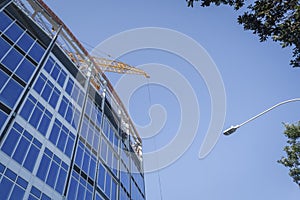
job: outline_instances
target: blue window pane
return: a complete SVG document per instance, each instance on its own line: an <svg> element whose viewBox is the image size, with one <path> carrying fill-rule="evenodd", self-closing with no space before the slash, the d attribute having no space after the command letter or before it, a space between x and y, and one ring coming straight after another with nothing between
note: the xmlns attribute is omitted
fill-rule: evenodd
<svg viewBox="0 0 300 200"><path fill-rule="evenodd" d="M90 159L90 155L89 154L88 155L86 151L84 154L84 157L83 161L82 170L86 173L88 173L89 163Z"/></svg>
<svg viewBox="0 0 300 200"><path fill-rule="evenodd" d="M117 147L118 149L118 142L119 140L117 136L116 135L115 133L114 136L114 146L116 149L116 151L118 151Z"/></svg>
<svg viewBox="0 0 300 200"><path fill-rule="evenodd" d="M18 177L17 182L19 185L25 189L27 188L28 182L23 179L24 178Z"/></svg>
<svg viewBox="0 0 300 200"><path fill-rule="evenodd" d="M60 129L57 125L58 124L54 124L50 135L49 140L54 144L56 144Z"/></svg>
<svg viewBox="0 0 300 200"><path fill-rule="evenodd" d="M89 98L86 105L86 109L85 110L87 115L89 116L91 111L91 101Z"/></svg>
<svg viewBox="0 0 300 200"><path fill-rule="evenodd" d="M57 119L55 119L55 123L59 126L57 127L61 127L62 125L62 123Z"/></svg>
<svg viewBox="0 0 300 200"><path fill-rule="evenodd" d="M5 173L6 176L10 179L14 181L15 181L17 177L16 173L15 173L9 169L7 169Z"/></svg>
<svg viewBox="0 0 300 200"><path fill-rule="evenodd" d="M72 175L76 180L78 180L80 175L74 171L73 170Z"/></svg>
<svg viewBox="0 0 300 200"><path fill-rule="evenodd" d="M27 131L25 131L23 134L24 138L25 136L30 142L33 138L33 136Z"/></svg>
<svg viewBox="0 0 300 200"><path fill-rule="evenodd" d="M109 139L111 142L112 144L113 142L114 132L111 127L110 132Z"/></svg>
<svg viewBox="0 0 300 200"><path fill-rule="evenodd" d="M77 200L85 200L84 196L85 198L85 191L84 187L80 184L79 184L77 196Z"/></svg>
<svg viewBox="0 0 300 200"><path fill-rule="evenodd" d="M3 112L2 111L1 109L0 112L0 127L3 127L4 124L7 119L7 115Z"/></svg>
<svg viewBox="0 0 300 200"><path fill-rule="evenodd" d="M57 81L60 86L63 87L67 74L63 71L62 70Z"/></svg>
<svg viewBox="0 0 300 200"><path fill-rule="evenodd" d="M90 191L86 191L86 195L85 199L87 200L90 199L91 200L92 198L92 193Z"/></svg>
<svg viewBox="0 0 300 200"><path fill-rule="evenodd" d="M83 150L80 148L78 148L77 151L76 155L75 162L78 166L81 166L83 154Z"/></svg>
<svg viewBox="0 0 300 200"><path fill-rule="evenodd" d="M26 82L28 82L33 73L35 69L35 66L29 61L25 58L22 62L18 68L16 72L16 74Z"/></svg>
<svg viewBox="0 0 300 200"><path fill-rule="evenodd" d="M93 190L93 186L89 183L85 186L87 186L88 191L92 191Z"/></svg>
<svg viewBox="0 0 300 200"><path fill-rule="evenodd" d="M78 182L72 177L68 192L68 198L69 200L76 199L76 194Z"/></svg>
<svg viewBox="0 0 300 200"><path fill-rule="evenodd" d="M94 157L92 160L91 158L90 166L89 175L93 180L95 177L96 163L95 159L96 160Z"/></svg>
<svg viewBox="0 0 300 200"><path fill-rule="evenodd" d="M81 130L80 135L82 135L83 138L86 138L88 127L87 123L88 123L86 118L84 118L84 119Z"/></svg>
<svg viewBox="0 0 300 200"><path fill-rule="evenodd" d="M98 178L97 180L98 186L104 190L104 186L105 174L105 170L101 163L99 163L99 167Z"/></svg>
<svg viewBox="0 0 300 200"><path fill-rule="evenodd" d="M15 186L10 197L10 199L23 199L23 198L25 191L18 186L16 184Z"/></svg>
<svg viewBox="0 0 300 200"><path fill-rule="evenodd" d="M24 138L21 138L21 139L17 148L15 152L13 157L18 163L22 164L23 161L28 149L30 143L29 142L29 141Z"/></svg>
<svg viewBox="0 0 300 200"><path fill-rule="evenodd" d="M78 100L78 104L82 107L84 98L84 96L83 92L80 91Z"/></svg>
<svg viewBox="0 0 300 200"><path fill-rule="evenodd" d="M79 91L79 89L77 85L74 85L74 88L72 93L72 97L76 102L78 97Z"/></svg>
<svg viewBox="0 0 300 200"><path fill-rule="evenodd" d="M93 132L94 134L92 127L91 129L91 125L88 130L87 142L88 141L91 145L93 141Z"/></svg>
<svg viewBox="0 0 300 200"><path fill-rule="evenodd" d="M19 47L20 47L26 52L27 52L33 43L35 41L26 33L23 35L22 36L17 43Z"/></svg>
<svg viewBox="0 0 300 200"><path fill-rule="evenodd" d="M1 70L0 71L0 85L1 87L5 84L9 77L8 75Z"/></svg>
<svg viewBox="0 0 300 200"><path fill-rule="evenodd" d="M15 145L11 145L13 144L17 144L18 140L20 136L20 134L16 131L14 129L10 129L12 130L10 131L8 136L5 141L1 149L4 152L8 155L11 156L13 152L14 148L15 150Z"/></svg>
<svg viewBox="0 0 300 200"><path fill-rule="evenodd" d="M5 169L5 167L1 162L0 164L0 173L3 173Z"/></svg>
<svg viewBox="0 0 300 200"><path fill-rule="evenodd" d="M60 95L60 91L56 88L54 88L53 92L50 98L50 101L49 102L52 107L55 108L58 101Z"/></svg>
<svg viewBox="0 0 300 200"><path fill-rule="evenodd" d="M34 138L33 143L34 144L39 148L41 148L42 144L42 143L38 141L38 140Z"/></svg>
<svg viewBox="0 0 300 200"><path fill-rule="evenodd" d="M28 198L28 200L37 200L36 196L35 198L31 193Z"/></svg>
<svg viewBox="0 0 300 200"><path fill-rule="evenodd" d="M50 163L50 159L46 156L44 155L41 161L37 174L38 177L44 181L46 177L47 173Z"/></svg>
<svg viewBox="0 0 300 200"><path fill-rule="evenodd" d="M70 157L73 149L74 141L75 140L72 140L69 136L67 144L65 151L65 152L68 157Z"/></svg>
<svg viewBox="0 0 300 200"><path fill-rule="evenodd" d="M64 152L65 145L67 140L67 134L63 131L61 131L60 137L58 141L58 144L57 145L60 150Z"/></svg>
<svg viewBox="0 0 300 200"><path fill-rule="evenodd" d="M42 96L47 102L49 98L52 91L53 85L48 81L47 80L47 84L46 84L41 96Z"/></svg>
<svg viewBox="0 0 300 200"><path fill-rule="evenodd" d="M106 172L106 181L105 194L108 196L110 196L111 187L110 189L111 183L111 177L108 172L107 174Z"/></svg>
<svg viewBox="0 0 300 200"><path fill-rule="evenodd" d="M109 129L109 126L106 118L104 121L104 126L103 131L104 133L107 137L108 139L108 137L109 131L108 133Z"/></svg>
<svg viewBox="0 0 300 200"><path fill-rule="evenodd" d="M100 140L99 137L101 137L97 134L95 134L93 143L93 147L96 151L97 150L99 145Z"/></svg>
<svg viewBox="0 0 300 200"><path fill-rule="evenodd" d="M29 122L33 127L37 127L38 124L42 115L42 111L37 107L36 107L33 113Z"/></svg>
<svg viewBox="0 0 300 200"><path fill-rule="evenodd" d="M66 133L70 132L69 131L69 129L67 127L63 126L62 125L62 130Z"/></svg>
<svg viewBox="0 0 300 200"><path fill-rule="evenodd" d="M42 194L42 196L41 200L51 200L51 198L44 194Z"/></svg>
<svg viewBox="0 0 300 200"><path fill-rule="evenodd" d="M53 80L57 80L57 78L59 74L60 71L58 66L56 65L55 65L51 73L51 76L55 79Z"/></svg>
<svg viewBox="0 0 300 200"><path fill-rule="evenodd" d="M100 112L98 112L97 115L96 123L98 127L101 127L101 123L102 113Z"/></svg>
<svg viewBox="0 0 300 200"><path fill-rule="evenodd" d="M67 107L67 103L65 99L65 97L63 97L63 101L62 99L60 106L58 113L59 112L64 118L65 114Z"/></svg>
<svg viewBox="0 0 300 200"><path fill-rule="evenodd" d="M92 120L96 119L97 115L96 108L94 105L92 111L91 119L94 119Z"/></svg>
<svg viewBox="0 0 300 200"><path fill-rule="evenodd" d="M0 30L3 31L12 23L12 19L5 14L4 12L0 12L0 22L1 20L0 26Z"/></svg>
<svg viewBox="0 0 300 200"><path fill-rule="evenodd" d="M39 78L37 80L34 86L34 88L37 92L38 93L40 94L45 84L45 81L44 76L42 73Z"/></svg>
<svg viewBox="0 0 300 200"><path fill-rule="evenodd" d="M104 140L102 140L101 151L101 158L104 160L106 160L107 149L107 145Z"/></svg>
<svg viewBox="0 0 300 200"><path fill-rule="evenodd" d="M55 183L58 172L59 166L54 162L52 162L49 172L46 183L53 188Z"/></svg>
<svg viewBox="0 0 300 200"><path fill-rule="evenodd" d="M49 73L50 73L54 64L54 60L51 58L49 59L48 60L46 64L45 63L44 69Z"/></svg>
<svg viewBox="0 0 300 200"><path fill-rule="evenodd" d="M14 71L17 66L21 60L22 59L22 55L13 48L10 51L3 60L2 63L8 68L12 71Z"/></svg>
<svg viewBox="0 0 300 200"><path fill-rule="evenodd" d="M8 29L5 33L9 38L15 42L16 42L19 37L20 37L23 32L23 30L15 23L13 23Z"/></svg>
<svg viewBox="0 0 300 200"><path fill-rule="evenodd" d="M111 199L116 199L116 187L117 187L115 182L113 180L112 183L112 188L111 195Z"/></svg>
<svg viewBox="0 0 300 200"><path fill-rule="evenodd" d="M0 61L1 59L9 49L10 47L10 46L4 39L3 40L1 36L0 39L0 50L1 48L0 55ZM0 24L0 28L2 23L2 21Z"/></svg>
<svg viewBox="0 0 300 200"><path fill-rule="evenodd" d="M118 166L118 160L116 156L114 154L113 161L113 171L116 176L118 172L118 170L117 172Z"/></svg>
<svg viewBox="0 0 300 200"><path fill-rule="evenodd" d="M47 147L45 150L45 154L49 156L50 157L54 156L53 155L53 154Z"/></svg>
<svg viewBox="0 0 300 200"><path fill-rule="evenodd" d="M67 174L66 171L65 171L61 169L60 170L60 174L59 172L57 183L55 189L55 190L61 194L63 193L64 186L66 179Z"/></svg>
<svg viewBox="0 0 300 200"><path fill-rule="evenodd" d="M35 43L31 49L30 48L29 55L37 62L39 62L45 51L38 43Z"/></svg>
<svg viewBox="0 0 300 200"><path fill-rule="evenodd" d="M46 135L51 119L47 116L45 115L43 116L38 129L41 134L45 136Z"/></svg>
<svg viewBox="0 0 300 200"><path fill-rule="evenodd" d="M73 120L72 125L76 130L79 123L80 114L78 110L76 109L75 111Z"/></svg>
<svg viewBox="0 0 300 200"><path fill-rule="evenodd" d="M53 160L56 161L57 163L61 163L61 159L56 155L54 153Z"/></svg>
<svg viewBox="0 0 300 200"><path fill-rule="evenodd" d="M70 77L68 83L66 87L66 91L70 96L73 88L74 81L73 83L73 81Z"/></svg>
<svg viewBox="0 0 300 200"><path fill-rule="evenodd" d="M72 105L69 104L66 115L65 119L70 123L71 123L73 115L73 110Z"/></svg>
<svg viewBox="0 0 300 200"><path fill-rule="evenodd" d="M0 200L5 200L9 199L8 196L13 186L13 184L10 180L5 177L4 176L0 184L1 191Z"/></svg>
<svg viewBox="0 0 300 200"><path fill-rule="evenodd" d="M98 150L96 149L98 149L99 141L99 135L95 134L93 144L94 149Z"/></svg>
<svg viewBox="0 0 300 200"><path fill-rule="evenodd" d="M51 119L53 115L52 114L51 112L46 109L45 112L45 113L48 117L49 118Z"/></svg>
<svg viewBox="0 0 300 200"><path fill-rule="evenodd" d="M28 99L23 106L23 107L21 111L20 115L26 120L28 119L34 107L34 104Z"/></svg>
<svg viewBox="0 0 300 200"><path fill-rule="evenodd" d="M41 195L41 191L36 188L37 187L32 186L30 193L37 197L40 197Z"/></svg>
<svg viewBox="0 0 300 200"><path fill-rule="evenodd" d="M19 97L23 89L24 88L12 79L11 78L2 92L1 92L0 96L0 100L11 108L13 108Z"/></svg>
<svg viewBox="0 0 300 200"><path fill-rule="evenodd" d="M110 148L108 148L108 154L107 159L107 163L111 168L112 164L111 166L112 160L112 152Z"/></svg>
<svg viewBox="0 0 300 200"><path fill-rule="evenodd" d="M24 167L31 172L32 172L33 169L38 155L39 153L39 149L35 147L32 145L29 151L24 164Z"/></svg>
<svg viewBox="0 0 300 200"><path fill-rule="evenodd" d="M13 126L17 131L21 133L22 131L23 133L24 128L23 130L22 126L17 123L14 123Z"/></svg>
<svg viewBox="0 0 300 200"><path fill-rule="evenodd" d="M66 170L68 170L68 165L64 162L62 162L61 165L62 168Z"/></svg>

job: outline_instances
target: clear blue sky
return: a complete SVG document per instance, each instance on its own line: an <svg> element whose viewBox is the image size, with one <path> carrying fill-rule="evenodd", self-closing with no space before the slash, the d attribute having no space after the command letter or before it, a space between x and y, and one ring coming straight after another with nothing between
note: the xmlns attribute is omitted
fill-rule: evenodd
<svg viewBox="0 0 300 200"><path fill-rule="evenodd" d="M128 1L104 1L98 0L84 1L70 1L45 0L45 1L73 32L79 40L94 47L104 40L113 35L132 28L153 27L169 28L185 34L192 38L205 48L218 67L224 83L227 100L226 106L227 111L224 129L232 125L238 124L277 103L292 98L299 97L300 69L289 66L291 55L291 49L281 49L279 45L272 42L260 43L257 37L250 32L245 32L241 26L236 23L237 14L231 8L223 6L219 7L203 8L196 5L193 9L187 8L185 0L143 1L134 0ZM140 65L150 63L160 63L173 68L186 77L192 86L198 98L200 113L199 129L193 143L183 156L174 163L160 171L162 195L164 200L183 199L196 200L200 199L211 200L237 200L270 199L279 200L283 199L298 200L300 195L299 187L290 179L286 168L276 162L284 154L283 150L286 140L282 133L284 129L282 122L296 123L300 118L300 102L291 103L278 108L241 128L233 135L229 137L221 136L213 151L204 159L198 159L199 149L208 128L211 113L210 106L210 98L206 85L201 77L194 75L192 68L183 60L172 54L160 51L150 50L144 50L125 55L120 59L133 65ZM150 85L151 103L149 99L147 86L140 88L132 97L130 104L130 113L135 123L143 126L149 123L148 111L150 104L160 104L164 106L167 113L167 120L165 125L154 139L145 139L144 144L144 152L153 151L156 142L158 147L162 147L173 138L180 122L180 111L176 97L168 89L155 85ZM148 200L160 199L158 173L146 173L146 192ZM114 84L121 75L109 75ZM189 116L192 121L194 116Z"/></svg>

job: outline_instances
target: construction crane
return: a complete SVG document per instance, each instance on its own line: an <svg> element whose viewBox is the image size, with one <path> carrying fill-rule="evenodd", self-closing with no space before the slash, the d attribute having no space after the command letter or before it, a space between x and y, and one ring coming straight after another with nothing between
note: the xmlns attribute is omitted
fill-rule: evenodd
<svg viewBox="0 0 300 200"><path fill-rule="evenodd" d="M110 60L105 58L95 57L97 56L91 56L91 57L96 65L94 69L96 73L109 72L111 72L123 74L130 74L141 75L147 78L151 77L144 71L135 67L129 65L123 62L118 61L114 60ZM87 63L79 54L66 51L66 52L72 61L78 65L81 71L87 71L89 66L88 67ZM91 82L95 87L96 89L100 89L100 85L97 80L96 81L94 77L91 78Z"/></svg>
<svg viewBox="0 0 300 200"><path fill-rule="evenodd" d="M91 56L96 65L96 69L95 70L100 73L101 71L104 72L111 72L123 74L130 74L141 75L147 78L151 77L144 71L135 67L129 65L123 62L119 61L102 58L94 56ZM79 54L72 53L67 51L67 53L72 61L79 65L80 69L84 70L87 69L87 62L84 60L82 58Z"/></svg>
<svg viewBox="0 0 300 200"><path fill-rule="evenodd" d="M125 63L119 61L96 57L92 56L92 57L97 65L99 65L96 67L100 67L103 72L113 72L123 74L131 74L142 75L146 77L146 78L150 78L150 76L144 71L135 67L129 65Z"/></svg>

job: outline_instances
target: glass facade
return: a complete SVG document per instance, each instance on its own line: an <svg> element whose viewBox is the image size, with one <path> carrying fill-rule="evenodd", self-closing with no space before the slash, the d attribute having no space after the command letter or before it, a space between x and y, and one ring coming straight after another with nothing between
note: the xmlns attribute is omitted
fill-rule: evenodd
<svg viewBox="0 0 300 200"><path fill-rule="evenodd" d="M87 86L86 81L80 73L77 66L69 60L63 59L60 53L64 53L55 42L55 37L49 37L38 35L43 29L33 20L24 18L17 14L22 11L15 2L0 1L0 29L0 182L0 199L57 199L140 200L145 199L144 178L142 160L134 149L129 135L124 133L119 118L114 118L114 111L111 104L101 93L91 86Z"/></svg>

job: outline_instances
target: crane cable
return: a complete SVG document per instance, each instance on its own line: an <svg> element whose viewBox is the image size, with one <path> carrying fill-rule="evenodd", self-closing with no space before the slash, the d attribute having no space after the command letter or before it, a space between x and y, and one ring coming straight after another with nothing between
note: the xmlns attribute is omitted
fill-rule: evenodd
<svg viewBox="0 0 300 200"><path fill-rule="evenodd" d="M162 190L162 186L160 173L160 169L157 169L158 182L159 186L159 190L160 200L163 200ZM148 93L149 103L151 107L152 104L152 100L150 90L150 84L149 79L147 79L147 83ZM155 150L157 149L156 136L154 136L153 139L154 146ZM159 157L157 157L156 162L158 165L159 163Z"/></svg>

